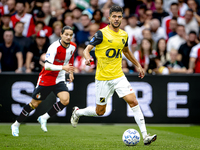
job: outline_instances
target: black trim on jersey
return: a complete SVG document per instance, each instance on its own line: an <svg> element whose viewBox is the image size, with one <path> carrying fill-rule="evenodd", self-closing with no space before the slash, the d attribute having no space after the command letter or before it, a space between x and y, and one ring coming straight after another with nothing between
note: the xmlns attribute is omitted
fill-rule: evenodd
<svg viewBox="0 0 200 150"><path fill-rule="evenodd" d="M46 59L44 63L46 63L46 62L50 64L53 64L47 60Z"/></svg>
<svg viewBox="0 0 200 150"><path fill-rule="evenodd" d="M128 38L127 36L127 40L124 47L127 47L128 45Z"/></svg>
<svg viewBox="0 0 200 150"><path fill-rule="evenodd" d="M64 47L61 43L61 39L59 39L59 42L62 47L66 49L69 48L70 44L70 42L67 47Z"/></svg>
<svg viewBox="0 0 200 150"><path fill-rule="evenodd" d="M103 35L101 31L99 31L101 30L97 31L90 41L89 44L90 45L96 46L96 45L100 44L103 40Z"/></svg>

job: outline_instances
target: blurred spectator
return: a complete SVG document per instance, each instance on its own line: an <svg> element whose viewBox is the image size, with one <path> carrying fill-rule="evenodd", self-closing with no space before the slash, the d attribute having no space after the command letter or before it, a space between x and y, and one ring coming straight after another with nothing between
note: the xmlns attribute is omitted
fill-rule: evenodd
<svg viewBox="0 0 200 150"><path fill-rule="evenodd" d="M102 21L106 23L107 24L109 24L109 10L111 9L108 8L106 9L104 9L103 14L103 16Z"/></svg>
<svg viewBox="0 0 200 150"><path fill-rule="evenodd" d="M69 26L73 29L74 35L79 31L78 26L77 28L76 24L74 24L73 20L74 18L71 12L69 12L65 14L64 21L64 25Z"/></svg>
<svg viewBox="0 0 200 150"><path fill-rule="evenodd" d="M129 48L133 54L136 48L138 42L139 43L141 32L141 28L137 26L137 16L132 14L132 16L131 14L128 18L128 25L124 28L127 33L128 33L128 38L129 36L128 41ZM132 64L131 61L130 63Z"/></svg>
<svg viewBox="0 0 200 150"><path fill-rule="evenodd" d="M191 49L190 56L189 64L189 68L187 72L188 73L194 73L192 72L196 73L200 73L200 43L198 44Z"/></svg>
<svg viewBox="0 0 200 150"><path fill-rule="evenodd" d="M74 63L75 70L73 71L76 73L90 73L94 71L95 66L94 61L91 62L91 66L89 66L85 65L85 59L83 53L83 52L86 47L86 45L84 44L80 44L78 47L78 55L75 60Z"/></svg>
<svg viewBox="0 0 200 150"><path fill-rule="evenodd" d="M141 4L142 4L144 3L140 0L124 0L124 15L125 17L129 17L131 14L135 14L136 7Z"/></svg>
<svg viewBox="0 0 200 150"><path fill-rule="evenodd" d="M144 5L140 5L140 7L138 9L138 23L137 23L139 27L143 26L144 22L145 22L146 16L145 12L147 9L146 5L142 4Z"/></svg>
<svg viewBox="0 0 200 150"><path fill-rule="evenodd" d="M84 12L87 12L91 14L92 16L94 12L97 8L98 10L98 0L90 0L90 4L89 8L85 9Z"/></svg>
<svg viewBox="0 0 200 150"><path fill-rule="evenodd" d="M186 73L187 71L185 66L179 61L177 61L178 51L175 49L171 49L170 54L170 61L168 61L163 65L169 69L170 73Z"/></svg>
<svg viewBox="0 0 200 150"><path fill-rule="evenodd" d="M162 23L162 19L167 16L169 16L169 15L163 8L163 0L155 0L155 8L156 8L153 13L153 18L155 18L159 20L160 22L161 23Z"/></svg>
<svg viewBox="0 0 200 150"><path fill-rule="evenodd" d="M88 15L86 14L82 14L81 18L81 22L83 26L83 30L77 32L76 37L76 44L78 45L84 43L86 40L87 42L90 35L89 32L90 27L89 27L91 23L91 20L90 20Z"/></svg>
<svg viewBox="0 0 200 150"><path fill-rule="evenodd" d="M196 19L199 25L200 25L200 10L198 8L197 2L194 0L188 0L187 3L189 8L193 10L195 19Z"/></svg>
<svg viewBox="0 0 200 150"><path fill-rule="evenodd" d="M185 14L185 16L183 20L182 20L180 24L184 25L185 26L185 30L186 34L189 34L190 31L195 31L197 35L199 32L199 27L198 23L194 17L193 12L193 10L192 9L188 9Z"/></svg>
<svg viewBox="0 0 200 150"><path fill-rule="evenodd" d="M128 25L128 21L127 17L123 17L125 18L122 18L121 25L120 24L120 29L125 30L125 25L126 27Z"/></svg>
<svg viewBox="0 0 200 150"><path fill-rule="evenodd" d="M162 22L162 26L164 29L167 35L170 34L168 33L172 31L169 29L170 20L174 17L178 18L177 19L177 23L180 24L183 19L182 17L179 17L178 10L179 12L178 8L178 4L176 3L172 3L170 7L170 15L166 17L164 17Z"/></svg>
<svg viewBox="0 0 200 150"><path fill-rule="evenodd" d="M153 38L154 42L156 42L161 38L167 39L167 36L164 30L160 25L160 23L158 19L152 19L150 22L150 27L152 35L152 40Z"/></svg>
<svg viewBox="0 0 200 150"><path fill-rule="evenodd" d="M143 26L145 28L150 28L150 21L152 20L153 16L153 11L149 9L148 8L145 12L146 19L145 20Z"/></svg>
<svg viewBox="0 0 200 150"><path fill-rule="evenodd" d="M153 0L142 0L143 4L137 6L135 13L138 15L140 15L139 12L139 10L141 5L145 5L147 9L149 9L153 11L156 9L155 6L155 5Z"/></svg>
<svg viewBox="0 0 200 150"><path fill-rule="evenodd" d="M140 47L140 50L134 52L134 55L135 57L139 62L144 69L145 73L147 71L149 63L149 55L152 54L152 49L151 42L147 39L142 39Z"/></svg>
<svg viewBox="0 0 200 150"><path fill-rule="evenodd" d="M173 49L176 49L178 52L179 47L184 43L185 43L187 38L186 36L185 29L183 25L178 25L176 31L177 33L178 34L170 38L169 39L167 43L167 52L170 52L172 48Z"/></svg>
<svg viewBox="0 0 200 150"><path fill-rule="evenodd" d="M0 43L0 52L1 68L0 72L3 71L15 71L16 73L20 73L22 72L23 58L21 50L19 44L14 41L13 40L14 37L13 32L12 30L6 30L4 33L3 38L4 36L4 43Z"/></svg>
<svg viewBox="0 0 200 150"><path fill-rule="evenodd" d="M41 30L37 33L36 38L34 42L30 47L29 51L27 52L26 61L26 73L35 72L40 72L44 64L45 59L44 59L45 57L44 56L47 50L49 45L46 41L46 34L44 30Z"/></svg>
<svg viewBox="0 0 200 150"><path fill-rule="evenodd" d="M99 25L99 29L101 29L107 26L107 24L103 22L102 23L103 14L100 9L96 9L93 14L92 22L98 24Z"/></svg>
<svg viewBox="0 0 200 150"><path fill-rule="evenodd" d="M48 36L52 35L52 28L46 25L45 22L45 15L43 11L39 11L35 17L35 21L37 22L40 21L44 23L44 25L43 29L45 32L47 37L50 37Z"/></svg>
<svg viewBox="0 0 200 150"><path fill-rule="evenodd" d="M188 6L185 2L184 0L178 0L179 14L181 16L185 16L185 13L187 9L188 11Z"/></svg>
<svg viewBox="0 0 200 150"><path fill-rule="evenodd" d="M126 59L122 59L122 71L125 73L129 73L129 71L128 64Z"/></svg>
<svg viewBox="0 0 200 150"><path fill-rule="evenodd" d="M178 3L178 0L163 0L163 6L164 10L168 13L172 13L170 11L170 7L172 3Z"/></svg>
<svg viewBox="0 0 200 150"><path fill-rule="evenodd" d="M42 5L42 8L41 9L44 13L44 21L45 25L49 26L50 20L52 18L51 13L50 6L50 2L47 0L45 0Z"/></svg>
<svg viewBox="0 0 200 150"><path fill-rule="evenodd" d="M26 55L27 52L30 47L31 43L31 39L26 37L22 35L22 33L24 29L24 23L22 22L17 22L14 29L15 32L14 37L14 41L18 43L20 46L23 56L23 65L25 65ZM23 71L25 71L24 69Z"/></svg>
<svg viewBox="0 0 200 150"><path fill-rule="evenodd" d="M1 0L0 3L0 13L1 15L8 14L9 13L8 8L7 1L5 0Z"/></svg>
<svg viewBox="0 0 200 150"><path fill-rule="evenodd" d="M3 15L2 18L2 23L3 23L2 27L3 31L7 30L11 30L12 29L9 25L10 21L10 17L11 17L8 13L7 15Z"/></svg>
<svg viewBox="0 0 200 150"><path fill-rule="evenodd" d="M38 21L35 23L34 32L33 30L34 34L31 35L30 38L32 41L33 43L35 41L37 33L44 28L45 25L44 22Z"/></svg>
<svg viewBox="0 0 200 150"><path fill-rule="evenodd" d="M28 37L31 36L32 32L31 30L33 29L34 25L34 21L32 15L25 13L25 3L22 1L16 1L16 6L15 8L17 12L18 13L12 16L11 17L10 27L13 28L15 27L16 21L17 23L19 21L24 22L24 26L23 35L24 36Z"/></svg>
<svg viewBox="0 0 200 150"><path fill-rule="evenodd" d="M3 39L3 34L4 30L2 28L2 24L1 19L2 21L1 16L1 12L0 15L0 42L1 44L4 40Z"/></svg>
<svg viewBox="0 0 200 150"><path fill-rule="evenodd" d="M167 54L167 44L165 39L164 38L160 38L162 39L159 39L157 43L157 47L156 52L157 50L157 55L159 58L162 65L164 65L169 59L170 61L170 57L168 52Z"/></svg>
<svg viewBox="0 0 200 150"><path fill-rule="evenodd" d="M113 5L117 5L121 7L124 7L124 0L98 0L98 4L99 8L103 11L108 8L109 8Z"/></svg>
<svg viewBox="0 0 200 150"><path fill-rule="evenodd" d="M175 17L174 17L170 20L169 25L170 32L168 34L168 38L170 38L178 33L176 33L177 24L178 26L177 22L177 18Z"/></svg>
<svg viewBox="0 0 200 150"><path fill-rule="evenodd" d="M76 8L77 7L81 9L84 10L88 8L89 8L90 4L90 0L73 0L73 2Z"/></svg>
<svg viewBox="0 0 200 150"><path fill-rule="evenodd" d="M77 7L73 9L72 12L73 20L74 24L78 27L79 30L83 30L83 27L80 21L80 19L82 15L82 10L79 8Z"/></svg>
<svg viewBox="0 0 200 150"><path fill-rule="evenodd" d="M157 74L166 75L170 74L169 69L167 67L163 66L162 62L161 64L160 56L150 55L150 61L148 67L147 73L153 75Z"/></svg>
<svg viewBox="0 0 200 150"><path fill-rule="evenodd" d="M178 52L179 54L177 60L181 61L186 68L188 69L189 61L189 55L192 48L192 47L196 45L196 39L197 37L195 32L193 31L191 31L188 36L188 38L186 42L187 43L182 44L179 49Z"/></svg>
<svg viewBox="0 0 200 150"><path fill-rule="evenodd" d="M152 38L152 34L150 29L146 28L142 30L142 33L141 40L144 38L149 40L151 43L152 49L156 49L156 44ZM141 44L141 41L140 42Z"/></svg>
<svg viewBox="0 0 200 150"><path fill-rule="evenodd" d="M61 21L56 21L55 23L54 21L53 28L54 33L49 37L50 43L51 44L59 39L60 39L60 34L63 27L63 25Z"/></svg>
<svg viewBox="0 0 200 150"><path fill-rule="evenodd" d="M7 14L11 15L11 16L16 14L15 6L16 2L15 0L8 0L7 3L8 9L8 13L4 13Z"/></svg>

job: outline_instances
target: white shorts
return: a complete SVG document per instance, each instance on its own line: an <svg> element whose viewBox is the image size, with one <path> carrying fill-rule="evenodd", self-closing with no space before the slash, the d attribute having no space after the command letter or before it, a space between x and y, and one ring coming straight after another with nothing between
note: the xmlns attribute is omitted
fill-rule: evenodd
<svg viewBox="0 0 200 150"><path fill-rule="evenodd" d="M104 105L107 104L107 101L113 94L115 90L116 92L120 98L121 98L129 94L134 92L130 84L125 76L123 76L121 77L116 79L103 81L97 80L95 80L96 99L96 104L100 105Z"/></svg>

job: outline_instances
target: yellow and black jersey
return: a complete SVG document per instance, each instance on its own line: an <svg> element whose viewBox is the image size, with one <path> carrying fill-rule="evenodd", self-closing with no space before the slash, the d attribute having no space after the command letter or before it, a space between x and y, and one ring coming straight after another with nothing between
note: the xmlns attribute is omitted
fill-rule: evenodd
<svg viewBox="0 0 200 150"><path fill-rule="evenodd" d="M128 38L128 36L126 32L120 29L119 30L118 32L115 32L108 27L110 26L106 26L106 27L96 32L92 39L90 41L89 45L91 45L95 46L95 53L97 60L97 64L96 77L94 77L98 80L112 80L123 76L124 74L122 70L122 51L124 47L128 46L127 42Z"/></svg>

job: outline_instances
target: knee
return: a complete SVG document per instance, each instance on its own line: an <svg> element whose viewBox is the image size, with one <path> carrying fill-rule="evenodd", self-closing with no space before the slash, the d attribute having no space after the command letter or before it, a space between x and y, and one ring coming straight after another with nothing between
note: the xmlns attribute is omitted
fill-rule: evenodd
<svg viewBox="0 0 200 150"><path fill-rule="evenodd" d="M99 111L96 110L97 115L100 116L104 115L105 111L106 110L97 110Z"/></svg>
<svg viewBox="0 0 200 150"><path fill-rule="evenodd" d="M136 100L134 100L129 103L129 104L131 108L137 105L138 105L138 101Z"/></svg>
<svg viewBox="0 0 200 150"><path fill-rule="evenodd" d="M60 102L65 106L67 106L69 103L69 99L67 98L63 99L60 99Z"/></svg>

